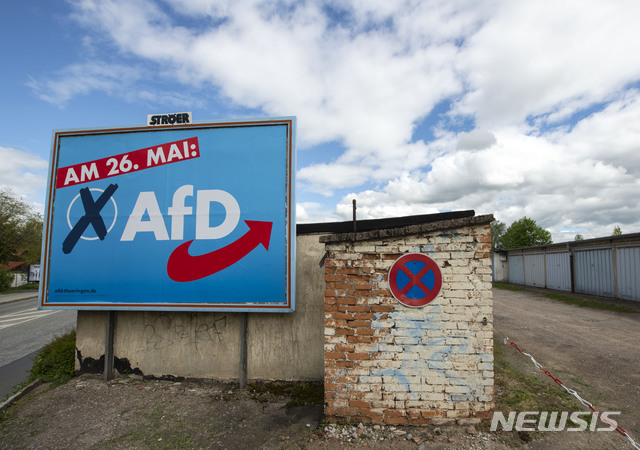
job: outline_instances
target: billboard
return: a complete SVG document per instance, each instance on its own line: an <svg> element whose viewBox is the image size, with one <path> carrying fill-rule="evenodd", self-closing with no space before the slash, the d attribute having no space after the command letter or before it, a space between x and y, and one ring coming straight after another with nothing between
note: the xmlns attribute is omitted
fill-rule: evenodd
<svg viewBox="0 0 640 450"><path fill-rule="evenodd" d="M207 123L191 123L190 116L173 125L164 125L54 131L43 238L42 270L39 305L41 309L236 311L288 312L295 310L295 220L294 216L295 118L285 118Z"/></svg>
<svg viewBox="0 0 640 450"><path fill-rule="evenodd" d="M34 282L39 282L40 280L40 264L31 264L33 265L29 265L28 277L28 281L29 283Z"/></svg>

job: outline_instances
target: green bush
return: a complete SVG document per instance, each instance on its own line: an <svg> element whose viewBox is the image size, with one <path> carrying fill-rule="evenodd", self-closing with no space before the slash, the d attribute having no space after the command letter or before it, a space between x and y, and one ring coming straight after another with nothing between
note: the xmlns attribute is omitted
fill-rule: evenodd
<svg viewBox="0 0 640 450"><path fill-rule="evenodd" d="M13 288L10 290L14 291L31 290L38 290L39 288L39 283L37 282L33 282L25 284Z"/></svg>
<svg viewBox="0 0 640 450"><path fill-rule="evenodd" d="M57 338L42 348L35 358L33 365L30 371L30 381L40 378L44 381L58 384L66 381L73 377L75 372L75 350L76 332L73 330Z"/></svg>
<svg viewBox="0 0 640 450"><path fill-rule="evenodd" d="M4 268L0 268L0 292L3 292L7 290L11 287L13 280L13 274L12 274L5 269Z"/></svg>

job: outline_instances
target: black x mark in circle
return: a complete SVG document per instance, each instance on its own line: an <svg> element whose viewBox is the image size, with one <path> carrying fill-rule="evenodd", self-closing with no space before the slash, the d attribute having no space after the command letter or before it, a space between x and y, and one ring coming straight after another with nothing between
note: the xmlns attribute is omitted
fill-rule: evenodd
<svg viewBox="0 0 640 450"><path fill-rule="evenodd" d="M85 212L85 214L75 225L65 239L62 245L63 253L67 254L71 252L90 223L100 240L104 240L107 233L106 227L100 213L102 209L119 186L116 184L110 184L95 203L88 187L80 189L80 194Z"/></svg>

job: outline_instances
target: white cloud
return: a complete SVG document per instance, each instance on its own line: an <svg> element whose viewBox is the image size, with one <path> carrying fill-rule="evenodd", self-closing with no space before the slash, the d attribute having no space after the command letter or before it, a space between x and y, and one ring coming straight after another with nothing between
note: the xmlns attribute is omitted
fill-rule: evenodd
<svg viewBox="0 0 640 450"><path fill-rule="evenodd" d="M108 40L129 63L114 66L82 62L62 70L48 81L32 82L33 89L46 100L63 103L94 90L113 94L123 87L137 99L153 99L153 89L142 89L141 67L162 67L162 75L202 93L212 86L224 101L271 115L298 115L298 145L310 152L317 143L338 142L346 149L340 156L303 167L298 171L299 193L316 192L328 197L347 188L354 191L334 208L301 201L297 217L303 221L339 216L350 220L352 197L357 197L360 218L383 217L461 209L494 214L507 224L527 214L551 230L556 240L577 229L588 238L620 224L625 232L640 230L640 212L636 199L640 174L640 93L627 87L640 81L640 59L634 57L640 34L636 23L640 13L640 3L633 0L611 2L607 0L535 2L447 0L389 2L369 0L284 2L201 0L182 2L139 0L77 0L75 17L99 43ZM414 140L415 127L440 104L451 102L454 107L431 123L434 140ZM188 101L191 94L183 94L173 101ZM571 118L588 116L574 126ZM458 129L462 120L473 125Z"/></svg>
<svg viewBox="0 0 640 450"><path fill-rule="evenodd" d="M179 91L166 92L149 89L144 82L150 70L136 65L113 64L97 61L93 61L71 65L47 77L35 78L31 76L27 84L40 99L65 109L71 99L77 96L85 96L95 92L105 93L130 103L135 102L143 102L150 105L161 104L165 106L182 107L186 106L195 107L203 105L203 101L192 94Z"/></svg>
<svg viewBox="0 0 640 450"><path fill-rule="evenodd" d="M338 139L352 152L345 163L368 157L367 169L376 170L388 166L388 160L406 156L399 153L410 142L415 122L425 115L440 101L461 91L462 85L453 65L458 49L455 42L473 18L472 13L448 7L446 1L429 10L421 6L390 11L400 30L368 27L367 16L380 21L390 18L382 15L379 9L356 4L348 12L363 23L361 29L351 29L340 23L332 23L323 12L321 2L298 3L283 13L275 12L258 2L195 2L184 9L191 14L225 14L225 20L216 27L186 29L149 1L126 2L121 9L116 1L85 1L78 3L78 13L83 23L96 25L108 33L122 52L174 67L181 75L183 82L206 81L220 88L221 93L236 103L251 108L259 108L271 115L295 114L300 117L298 135L301 147ZM424 30L418 25L424 20L434 25L421 35L424 45L410 31ZM442 15L451 21L437 20Z"/></svg>
<svg viewBox="0 0 640 450"><path fill-rule="evenodd" d="M313 223L335 221L343 220L332 211L326 209L322 204L315 202L303 202L296 204L296 219L297 223Z"/></svg>
<svg viewBox="0 0 640 450"><path fill-rule="evenodd" d="M594 0L578 4L570 0L560 0L551 2L503 2L496 12L475 35L470 37L458 61L459 66L471 88L460 102L459 111L475 115L480 126L489 127L505 123L521 122L529 116L548 115L548 120L559 120L594 103L608 100L611 94L622 88L631 80L637 80L640 74L640 59L632 57L634 44L638 38L637 18L640 14L640 3L634 0L611 2L604 0Z"/></svg>
<svg viewBox="0 0 640 450"><path fill-rule="evenodd" d="M119 65L110 65L99 62L90 62L71 65L62 70L49 79L42 81L31 78L28 84L41 99L50 103L63 106L72 98L78 95L85 95L93 91L99 91L111 94L116 92L140 77L139 72L127 66Z"/></svg>
<svg viewBox="0 0 640 450"><path fill-rule="evenodd" d="M46 170L49 164L40 157L28 152L7 147L0 146L0 159L2 163L0 166L0 187L11 189L15 195L28 199L28 202L39 212L43 212L43 205L35 201L39 193L45 189L46 185Z"/></svg>
<svg viewBox="0 0 640 450"><path fill-rule="evenodd" d="M451 151L434 158L429 172L416 172L393 179L377 192L369 190L345 196L335 210L347 219L351 198L357 198L360 212L363 218L386 217L402 212L406 214L419 214L431 212L430 207L441 211L467 209L474 209L479 213L493 213L500 220L508 224L526 215L552 231L555 241L571 240L578 229L586 238L610 234L615 224L621 224L624 232L637 232L640 228L640 204L635 200L640 190L640 129L635 124L640 123L640 92L630 90L626 95L603 110L579 122L572 131L555 132L539 136L526 136L513 127L493 131L496 143L482 150L465 150Z"/></svg>
<svg viewBox="0 0 640 450"><path fill-rule="evenodd" d="M458 136L457 150L465 150L484 149L489 147L496 143L496 138L491 132L479 129L475 129L470 132L461 132Z"/></svg>

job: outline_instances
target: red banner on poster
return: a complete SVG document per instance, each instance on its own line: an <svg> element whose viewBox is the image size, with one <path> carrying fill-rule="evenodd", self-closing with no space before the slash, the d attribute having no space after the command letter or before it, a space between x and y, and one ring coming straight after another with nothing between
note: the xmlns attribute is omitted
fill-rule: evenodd
<svg viewBox="0 0 640 450"><path fill-rule="evenodd" d="M186 139L128 152L113 156L57 169L56 188L62 188L125 174L158 166L196 158L200 156L197 136Z"/></svg>

